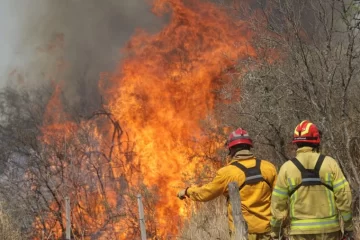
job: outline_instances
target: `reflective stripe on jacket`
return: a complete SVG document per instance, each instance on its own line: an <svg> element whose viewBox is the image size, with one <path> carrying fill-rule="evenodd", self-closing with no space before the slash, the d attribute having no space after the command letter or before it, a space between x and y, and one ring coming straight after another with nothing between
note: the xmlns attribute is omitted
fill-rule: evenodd
<svg viewBox="0 0 360 240"><path fill-rule="evenodd" d="M270 231L270 221L271 215L270 211L271 195L272 190L266 182L260 182L254 185L245 185L240 192L242 203L242 210L245 220L247 221L249 233L264 233ZM245 174L237 167L229 164L235 161L239 161L243 165L248 168L255 166L255 158L251 152L247 150L241 150L235 154L235 156L231 162L226 166L218 170L214 179L209 183L200 187L191 187L187 189L187 193L192 200L205 202L213 199L221 195L228 197L228 184L233 181L237 182L240 187L245 180ZM268 161L262 160L260 167L261 173L266 181L267 180L273 188L276 180L276 170L274 165ZM228 200L228 214L230 231L234 231L234 227L230 202Z"/></svg>
<svg viewBox="0 0 360 240"><path fill-rule="evenodd" d="M340 230L338 211L345 222L345 230L352 230L352 225L351 204L352 198L349 185L337 163L333 158L326 156L322 165L319 173L321 181L332 187L333 191L322 185L308 186L302 186L289 197L289 193L298 185L301 183L301 173L295 165L290 161L283 164L279 172L277 182L272 194L271 210L273 216L271 221L271 225L274 231L278 231L282 221L289 216L290 222L290 235L307 234L314 234L335 232ZM313 152L311 147L303 147L298 149L296 157L306 169L314 169L319 153Z"/></svg>

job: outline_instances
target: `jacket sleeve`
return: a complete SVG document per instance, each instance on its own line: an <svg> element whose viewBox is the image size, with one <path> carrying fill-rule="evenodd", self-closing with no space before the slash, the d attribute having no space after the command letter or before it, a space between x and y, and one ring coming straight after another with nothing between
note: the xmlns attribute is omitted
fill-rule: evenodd
<svg viewBox="0 0 360 240"><path fill-rule="evenodd" d="M209 201L219 196L225 192L227 188L228 180L225 176L223 169L220 169L216 174L214 178L211 182L200 187L192 186L194 187L189 187L187 190L187 194L191 200L204 202Z"/></svg>
<svg viewBox="0 0 360 240"><path fill-rule="evenodd" d="M271 227L271 231L277 235L280 231L281 225L284 219L287 217L288 213L288 187L285 168L284 164L280 169L275 186L272 193L271 202L271 209L272 217L270 223Z"/></svg>
<svg viewBox="0 0 360 240"><path fill-rule="evenodd" d="M275 189L277 180L277 170L273 164L272 166L272 170L271 168L272 172L272 183L271 185L272 189Z"/></svg>
<svg viewBox="0 0 360 240"><path fill-rule="evenodd" d="M342 217L344 222L344 230L347 231L352 231L353 229L351 208L352 198L351 190L348 182L344 176L339 166L335 160L334 159L332 164L333 172L333 181L332 183L336 206Z"/></svg>

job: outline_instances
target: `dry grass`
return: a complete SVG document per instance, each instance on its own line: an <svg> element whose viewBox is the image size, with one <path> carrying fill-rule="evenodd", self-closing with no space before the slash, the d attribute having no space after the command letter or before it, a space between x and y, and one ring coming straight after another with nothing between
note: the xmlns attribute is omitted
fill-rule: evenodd
<svg viewBox="0 0 360 240"><path fill-rule="evenodd" d="M20 240L24 239L21 234L20 231L14 223L9 215L4 212L1 205L0 208L0 239L3 240Z"/></svg>
<svg viewBox="0 0 360 240"><path fill-rule="evenodd" d="M192 215L188 222L186 222L182 230L178 239L195 240L205 240L203 239L212 240L228 240L229 238L227 214L226 205L226 201L224 197L220 197L212 201L204 203L194 203Z"/></svg>
<svg viewBox="0 0 360 240"><path fill-rule="evenodd" d="M228 226L227 213L225 199L222 197L219 198L214 200L206 203L193 203L193 211L192 216L185 224L181 231L180 236L176 239L193 240L201 240L205 239L212 240L229 240L228 230ZM354 232L355 240L360 240L360 220L358 216L355 216L353 220L354 226Z"/></svg>
<svg viewBox="0 0 360 240"><path fill-rule="evenodd" d="M360 225L359 216L355 217L353 219L354 228L354 232L355 240L360 240Z"/></svg>

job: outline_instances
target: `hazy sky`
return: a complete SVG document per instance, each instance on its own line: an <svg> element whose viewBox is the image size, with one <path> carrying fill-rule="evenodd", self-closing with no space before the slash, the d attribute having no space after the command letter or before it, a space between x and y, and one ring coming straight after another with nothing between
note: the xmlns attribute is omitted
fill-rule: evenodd
<svg viewBox="0 0 360 240"><path fill-rule="evenodd" d="M163 22L152 14L146 0L0 0L0 87L4 86L5 82L9 81L9 73L16 69L17 74L21 76L25 83L40 83L48 80L45 73L49 73L61 57L69 66L64 80L69 82L78 77L86 70L89 78L95 84L98 79L99 72L106 71L112 71L119 57L119 51L134 32L135 28L142 28L152 31L157 31ZM39 49L51 43L58 34L62 34L63 38L62 49L56 52L39 52ZM16 77L10 77L11 81L18 85Z"/></svg>
<svg viewBox="0 0 360 240"><path fill-rule="evenodd" d="M21 21L22 21L21 13L23 13L23 10L19 9L17 14L11 1L7 0L1 0L0 11L0 33L1 31L0 38L0 84L2 85L8 72L14 57L15 48L17 41L19 37Z"/></svg>

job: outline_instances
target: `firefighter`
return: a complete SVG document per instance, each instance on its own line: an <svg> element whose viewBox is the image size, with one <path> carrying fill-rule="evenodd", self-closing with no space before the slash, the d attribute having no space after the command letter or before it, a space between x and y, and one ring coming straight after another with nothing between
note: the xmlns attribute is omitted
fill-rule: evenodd
<svg viewBox="0 0 360 240"><path fill-rule="evenodd" d="M272 231L271 235L275 238L279 238L279 232L287 221L289 225L288 232L290 239L297 240L316 240L320 239L337 240L342 239L338 214L340 214L344 223L344 229L347 239L351 238L353 229L351 207L352 198L350 188L348 183L337 163L333 158L323 155L319 153L320 141L321 134L315 124L305 120L296 126L292 142L297 145L296 157L284 163L281 167L278 174L277 182L272 194L271 205L272 218L271 223Z"/></svg>
<svg viewBox="0 0 360 240"><path fill-rule="evenodd" d="M213 180L209 183L200 187L194 186L189 187L178 192L177 196L181 199L190 198L191 200L203 202L209 201L223 194L227 199L227 206L231 239L234 239L235 234L234 230L234 226L228 192L228 184L233 181L237 182L241 196L242 212L248 226L249 240L265 240L270 239L270 224L271 214L270 209L271 197L271 193L276 181L276 169L274 165L268 161L257 159L250 150L253 146L252 140L244 129L240 128L231 133L227 142L227 146L231 160L228 165L218 170Z"/></svg>

